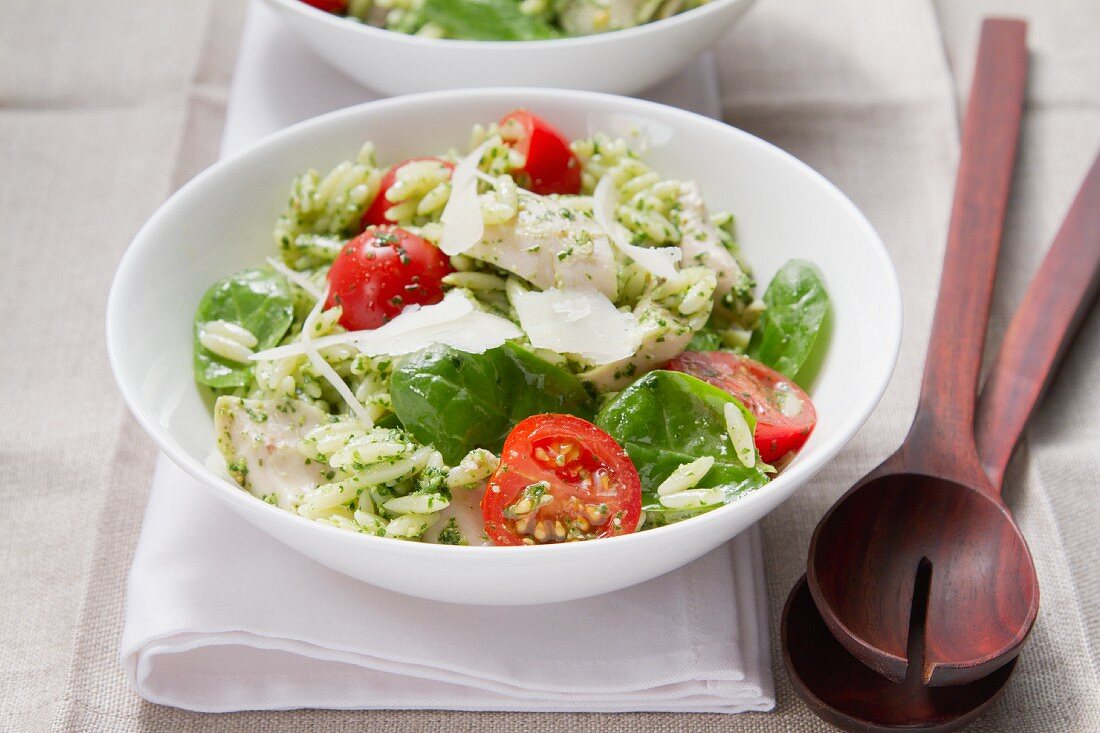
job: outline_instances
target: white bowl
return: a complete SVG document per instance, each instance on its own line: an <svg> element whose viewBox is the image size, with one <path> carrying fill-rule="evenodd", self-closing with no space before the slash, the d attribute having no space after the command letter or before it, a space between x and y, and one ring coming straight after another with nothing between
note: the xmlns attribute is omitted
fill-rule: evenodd
<svg viewBox="0 0 1100 733"><path fill-rule="evenodd" d="M541 41L471 41L425 38L377 28L321 11L298 0L266 0L285 21L318 55L360 83L390 95L476 86L521 86L556 87L628 94L640 91L677 72L720 37L757 0L713 0L705 5L669 18L629 29L602 34Z"/></svg>
<svg viewBox="0 0 1100 733"><path fill-rule="evenodd" d="M868 222L849 200L815 171L767 142L709 118L649 102L593 93L521 89L432 93L391 99L341 110L295 125L206 170L172 196L140 231L119 265L107 307L107 346L117 382L135 417L172 460L243 518L316 561L355 578L406 594L460 603L515 605L567 600L611 591L656 577L703 555L759 520L802 486L851 439L880 399L896 361L901 329L900 293L888 253ZM353 155L365 139L373 140L386 163L463 145L473 123L493 120L520 104L544 116L572 138L621 127L626 119L646 126L656 143L646 158L665 176L698 180L711 207L735 212L741 245L762 284L790 257L808 258L820 267L832 298L832 326L827 353L811 391L820 421L802 452L775 481L725 507L681 523L614 538L562 545L507 548L431 545L357 534L308 520L265 503L207 469L204 462L215 446L209 398L192 379L192 312L209 284L239 269L259 264L275 251L270 232L295 175L311 167L325 169Z"/></svg>

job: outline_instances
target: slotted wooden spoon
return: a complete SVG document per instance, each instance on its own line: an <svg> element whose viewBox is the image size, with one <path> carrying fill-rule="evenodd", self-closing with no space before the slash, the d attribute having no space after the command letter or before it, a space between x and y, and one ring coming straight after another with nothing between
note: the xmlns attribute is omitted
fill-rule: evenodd
<svg viewBox="0 0 1100 733"><path fill-rule="evenodd" d="M1056 369L1058 363L1100 287L1100 160L1097 156L1055 240L1012 319L981 396L976 423L978 451L993 488L999 491L1014 447ZM964 726L989 706L1006 685L1017 662L1015 657L988 675L965 684L933 687L924 684L920 668L914 665L901 683L892 681L856 660L832 635L815 605L803 576L791 593L782 614L781 631L784 661L796 691L820 717L848 731L891 731L900 729L948 732ZM917 592L909 623L908 655L916 662L926 653L924 594Z"/></svg>
<svg viewBox="0 0 1100 733"><path fill-rule="evenodd" d="M1021 119L1026 77L1025 23L992 18L983 23L974 78L963 129L961 155L943 269L917 414L905 442L894 454L844 495L817 525L810 546L807 581L817 607L834 637L860 661L896 682L906 678L909 623L918 568L930 566L930 588L925 633L923 680L932 685L960 684L986 676L1014 657L1030 630L1038 608L1038 585L1032 560L1025 541L983 469L974 440L974 407L982 352Z"/></svg>

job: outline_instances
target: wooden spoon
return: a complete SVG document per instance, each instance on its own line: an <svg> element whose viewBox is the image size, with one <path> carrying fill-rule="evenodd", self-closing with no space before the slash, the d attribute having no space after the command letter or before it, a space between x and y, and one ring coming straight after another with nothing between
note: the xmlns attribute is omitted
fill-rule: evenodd
<svg viewBox="0 0 1100 733"><path fill-rule="evenodd" d="M940 288L917 414L902 448L845 494L819 522L811 541L806 579L817 607L835 638L863 663L898 683L907 676L909 623L918 568L931 565L928 611L925 627L924 682L935 685L958 684L984 677L1013 658L1032 626L1038 607L1038 582L1026 543L984 471L976 449L973 418L980 364L1022 113L1026 75L1025 22L988 18L983 24L971 94L963 127L962 150Z"/></svg>
<svg viewBox="0 0 1100 733"><path fill-rule="evenodd" d="M879 733L898 729L942 732L958 730L983 713L1004 689L1019 659L1012 659L1005 666L976 681L956 686L932 687L923 684L917 669L901 683L894 682L859 662L831 634L814 604L803 575L790 593L783 611L781 633L785 665L795 690L817 716L846 731Z"/></svg>
<svg viewBox="0 0 1100 733"><path fill-rule="evenodd" d="M1014 447L1100 285L1100 160L1097 156L1055 240L1014 315L983 391L977 413L977 441L979 453L993 486L999 490ZM820 717L848 731L887 731L901 728L940 731L956 730L970 722L992 703L1005 686L1017 662L1015 658L986 676L962 685L933 687L924 684L918 666L914 664L903 682L894 682L860 663L832 635L815 606L804 576L791 592L782 614L781 631L784 660L795 690ZM917 592L909 621L908 658L919 660L925 652L924 626L925 598ZM917 590L927 592L927 579L923 573Z"/></svg>

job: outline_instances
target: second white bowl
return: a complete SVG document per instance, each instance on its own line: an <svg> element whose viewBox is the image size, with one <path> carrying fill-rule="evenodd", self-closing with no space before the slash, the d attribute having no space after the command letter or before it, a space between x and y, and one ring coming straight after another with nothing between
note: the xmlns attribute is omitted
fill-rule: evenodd
<svg viewBox="0 0 1100 733"><path fill-rule="evenodd" d="M297 0L266 0L300 38L325 60L358 82L389 95L459 88L515 86L554 87L631 94L647 88L677 72L709 46L757 1L753 0L717 0L681 14L630 29L595 35L540 41L472 41L425 38L377 28L326 13Z"/></svg>

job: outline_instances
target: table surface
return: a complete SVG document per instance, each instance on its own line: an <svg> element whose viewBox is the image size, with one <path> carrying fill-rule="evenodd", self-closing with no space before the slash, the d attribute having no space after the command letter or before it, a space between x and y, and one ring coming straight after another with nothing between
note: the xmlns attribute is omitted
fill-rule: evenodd
<svg viewBox="0 0 1100 733"><path fill-rule="evenodd" d="M775 713L735 716L303 711L202 716L144 703L128 688L116 659L125 578L139 527L155 450L124 408L112 382L103 344L103 314L107 288L116 263L139 226L171 192L215 159L244 8L243 0L86 1L61 5L10 0L0 3L0 308L5 359L0 360L0 497L0 729L21 731L392 730L399 728L497 731L532 728L550 731L829 731L795 697L775 656L778 702ZM1095 0L765 0L717 47L725 119L790 151L829 177L864 210L891 250L903 287L906 326L899 364L883 403L857 438L811 485L763 521L772 635L785 594L801 571L810 531L830 502L900 442L914 408L942 254L957 153L960 100L968 88L980 17L991 13L1030 19L1031 77L1021 150L993 310L990 343L995 346L1100 143L1100 3ZM1012 684L995 707L971 731L1100 731L1100 505L1094 489L1100 466L1100 310L1094 308L1013 465L1005 494L1032 546L1044 593L1040 616Z"/></svg>

